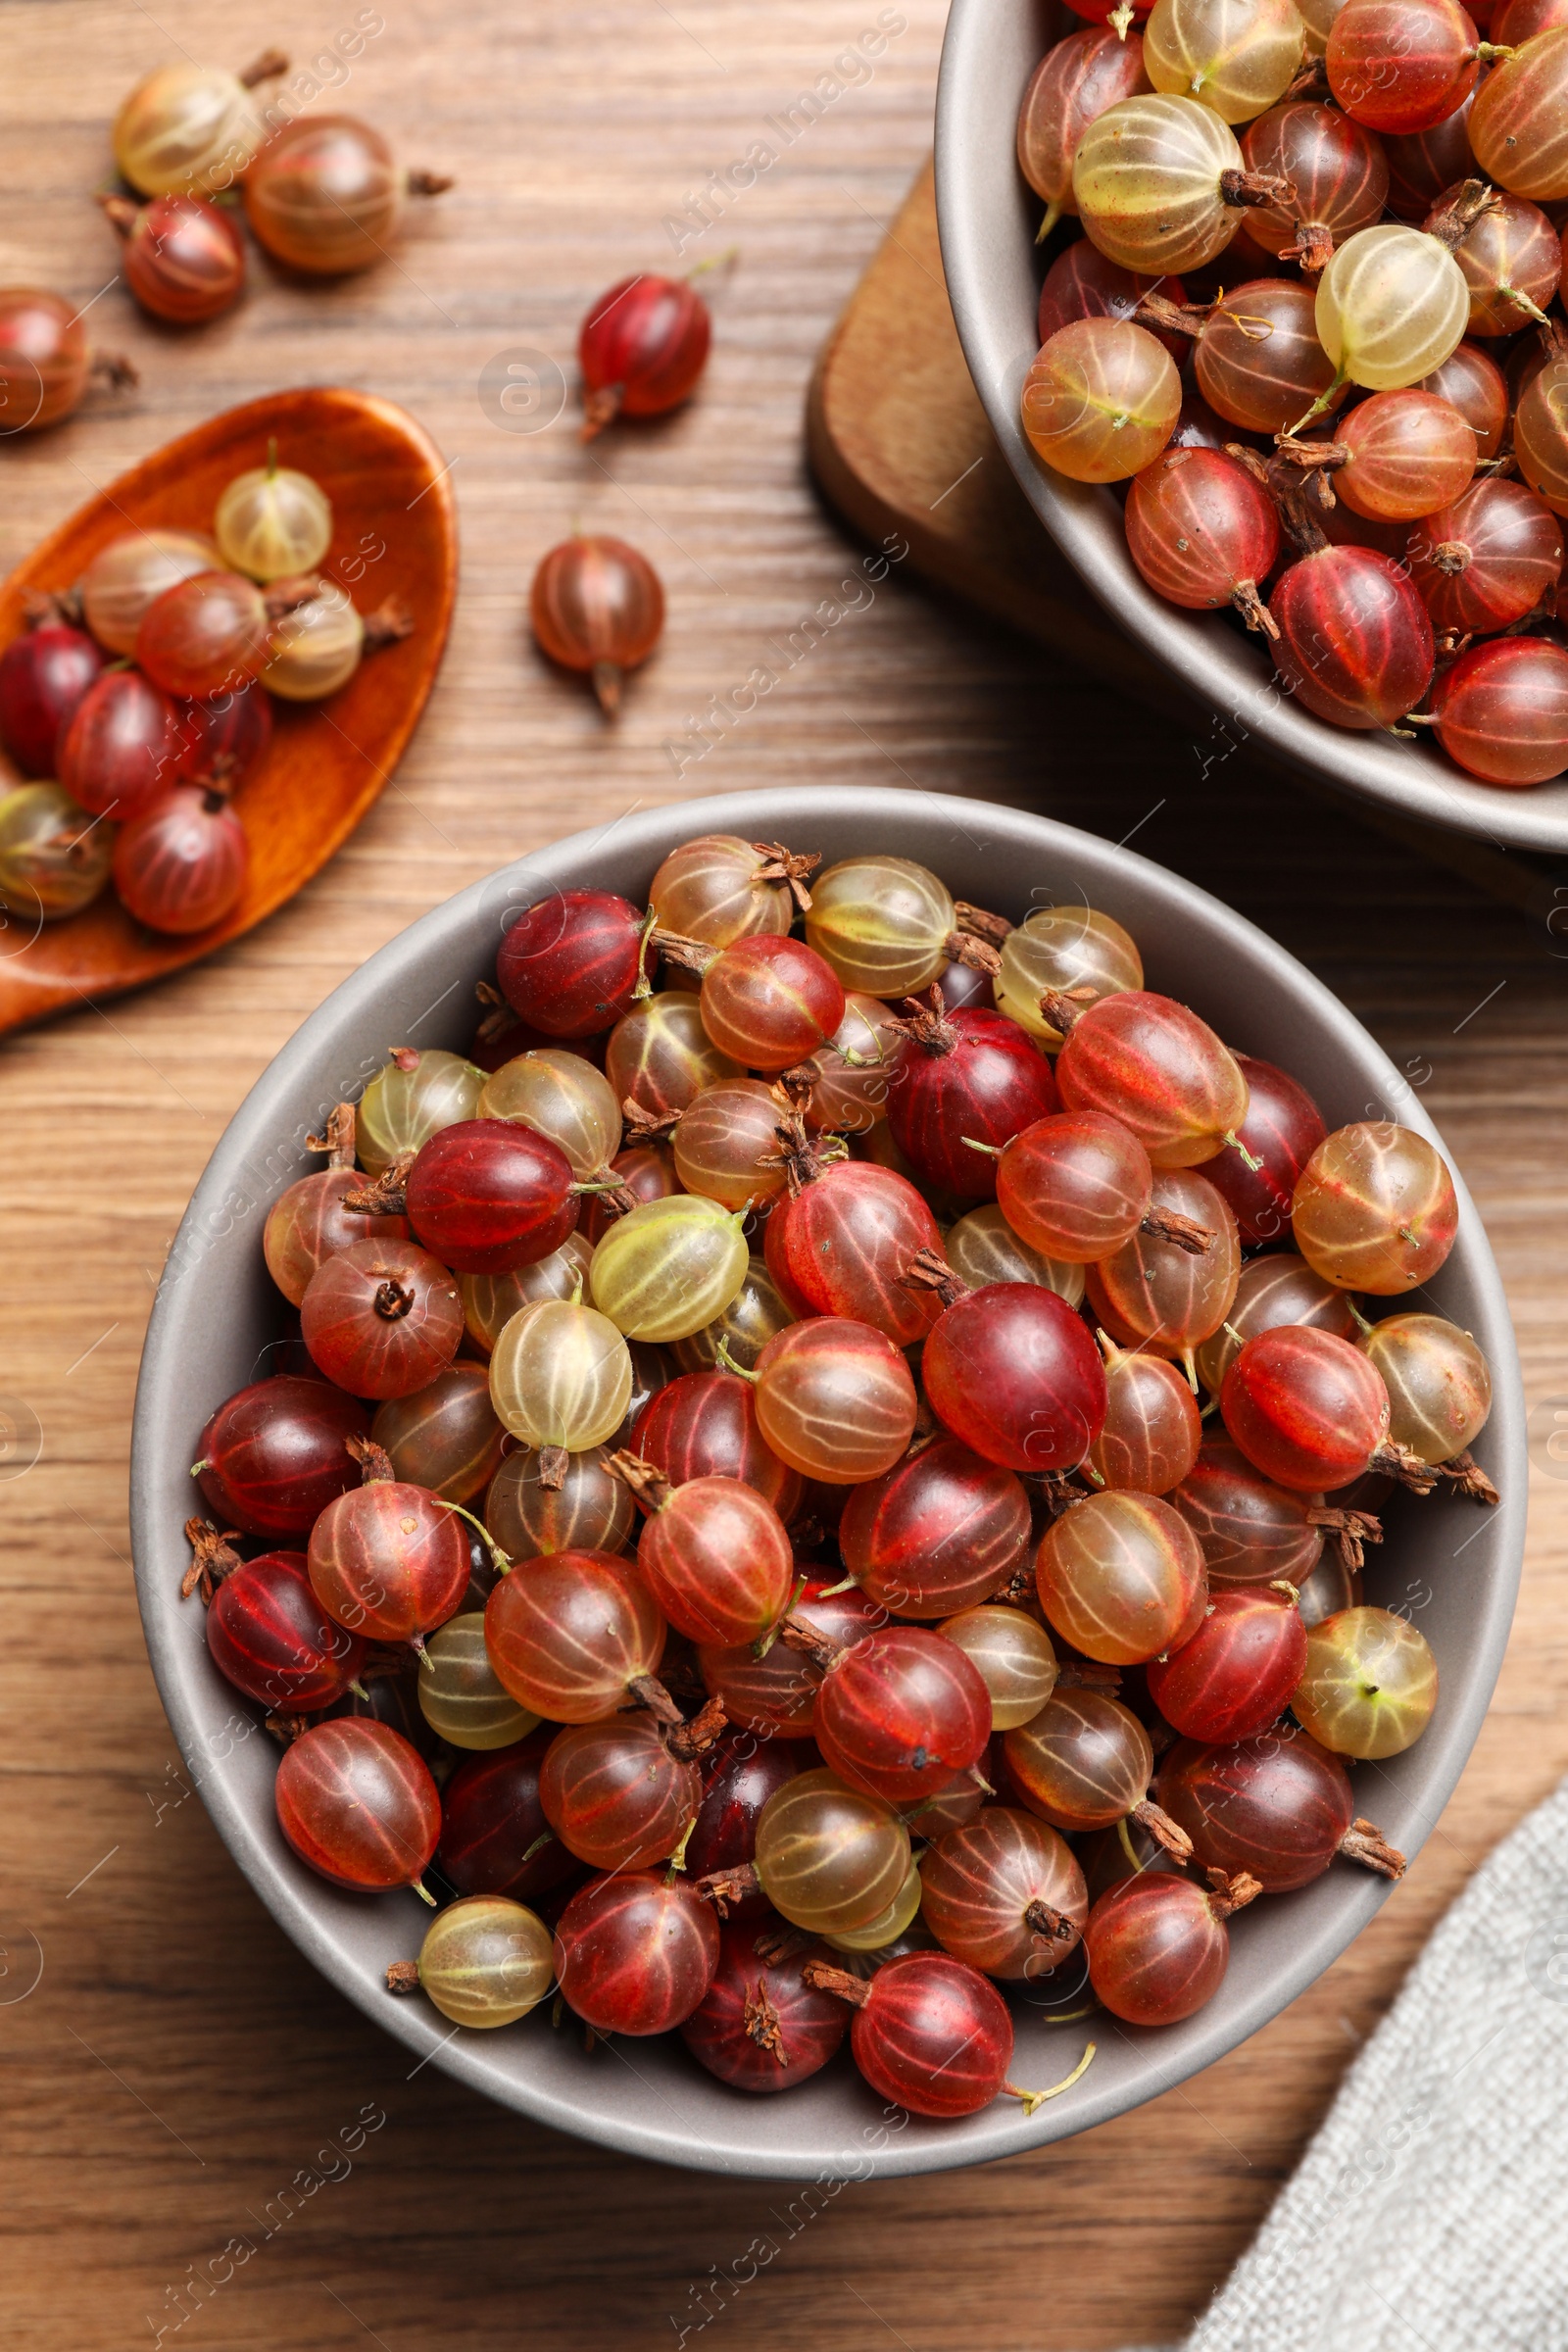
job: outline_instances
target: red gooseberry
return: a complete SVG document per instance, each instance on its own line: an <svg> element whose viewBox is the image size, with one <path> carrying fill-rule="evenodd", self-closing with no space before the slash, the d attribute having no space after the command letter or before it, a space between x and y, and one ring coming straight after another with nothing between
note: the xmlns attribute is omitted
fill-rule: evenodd
<svg viewBox="0 0 1568 2352"><path fill-rule="evenodd" d="M383 1891L410 1885L424 1892L419 1880L435 1852L441 1822L439 1795L427 1767L410 1742L384 1724L357 1716L320 1723L306 1731L285 1749L275 1777L276 1817L288 1842L309 1866L337 1885L363 1891Z"/></svg>
<svg viewBox="0 0 1568 2352"><path fill-rule="evenodd" d="M1149 1691L1168 1723L1185 1737L1211 1741L1232 1741L1261 1734L1279 1717L1300 1680L1306 1657L1306 1634L1293 1596L1250 1586L1218 1590L1192 1638L1165 1658L1149 1664Z"/></svg>

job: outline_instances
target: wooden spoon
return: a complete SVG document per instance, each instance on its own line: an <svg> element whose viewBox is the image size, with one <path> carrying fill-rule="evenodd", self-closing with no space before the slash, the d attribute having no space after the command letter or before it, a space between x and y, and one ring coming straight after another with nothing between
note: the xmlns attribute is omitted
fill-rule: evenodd
<svg viewBox="0 0 1568 2352"><path fill-rule="evenodd" d="M27 1025L80 1003L117 996L209 955L269 916L330 858L375 801L408 744L437 674L450 622L457 573L456 518L448 469L433 443L408 414L385 401L342 387L291 390L230 410L164 447L113 482L37 547L0 590L0 649L24 629L24 591L68 589L105 543L141 525L210 532L220 494L235 474L267 464L270 441L276 439L279 462L312 474L331 501L335 532L321 573L337 581L365 612L397 596L408 606L416 624L408 639L367 656L346 687L318 704L274 703L275 735L268 760L234 798L250 842L250 872L244 896L223 919L201 934L174 938L149 931L126 912L111 890L77 915L45 925L0 913L0 1032ZM0 790L18 780L0 760Z"/></svg>

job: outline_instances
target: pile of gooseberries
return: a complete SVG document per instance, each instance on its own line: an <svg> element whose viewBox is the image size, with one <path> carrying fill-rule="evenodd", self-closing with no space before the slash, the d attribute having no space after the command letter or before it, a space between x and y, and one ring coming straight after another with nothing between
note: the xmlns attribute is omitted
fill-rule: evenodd
<svg viewBox="0 0 1568 2352"><path fill-rule="evenodd" d="M1054 2014L1165 2026L1192 2015L1223 1983L1235 1914L1347 1861L1397 1878L1404 1861L1356 1808L1349 1767L1408 1748L1438 1705L1438 1663L1417 1624L1367 1599L1361 1573L1391 1493L1496 1501L1472 1448L1489 1419L1489 1371L1475 1341L1430 1305L1460 1213L1448 1168L1423 1133L1369 1119L1333 1129L1292 1074L1230 1050L1201 1014L1147 987L1137 943L1109 912L1049 906L1014 927L906 858L871 853L827 867L783 844L709 834L671 852L639 906L605 888L551 890L512 922L469 1052L401 1049L310 1145L327 1163L287 1186L265 1221L266 1266L296 1318L268 1370L192 1432L202 1510L188 1525L212 1661L282 1742L276 1819L301 1863L362 1893L416 1887L438 1916L388 1983L467 2028L507 2028L554 1993L593 2035L679 2034L697 2063L741 2093L786 2090L848 2051L874 2090L931 2118L1064 2091L1015 2083L1011 1994Z"/></svg>
<svg viewBox="0 0 1568 2352"><path fill-rule="evenodd" d="M1154 0L1151 10L1071 0L1088 24L1054 43L1028 82L1017 123L1018 166L1045 208L1038 351L1023 381L1020 417L1035 454L1059 475L1121 490L1129 554L1141 580L1163 601L1256 633L1272 657L1278 688L1328 724L1431 739L1466 774L1499 789L1528 788L1568 771L1568 638L1559 598L1568 499L1568 328L1564 322L1562 205L1568 197L1568 24L1558 7L1524 14L1489 42L1456 0Z"/></svg>
<svg viewBox="0 0 1568 2352"><path fill-rule="evenodd" d="M333 540L332 506L311 475L278 464L274 442L266 466L237 474L220 497L210 535L185 528L139 527L108 537L74 584L31 600L28 624L0 655L0 745L25 782L0 796L0 906L36 928L79 913L111 886L131 917L156 933L203 934L231 913L246 894L251 853L235 800L266 762L273 737L273 702L317 704L350 682L364 655L406 638L414 622L399 599L364 615L337 581L318 572Z"/></svg>

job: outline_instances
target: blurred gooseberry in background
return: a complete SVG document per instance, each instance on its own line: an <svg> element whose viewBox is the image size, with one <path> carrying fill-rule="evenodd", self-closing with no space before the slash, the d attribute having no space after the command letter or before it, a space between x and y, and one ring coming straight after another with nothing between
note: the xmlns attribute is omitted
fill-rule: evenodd
<svg viewBox="0 0 1568 2352"><path fill-rule="evenodd" d="M584 389L584 440L594 436L617 416L644 417L666 413L689 398L707 362L712 322L707 306L688 279L674 280L653 273L640 273L617 283L597 300L583 321L579 338L579 358Z"/></svg>
<svg viewBox="0 0 1568 2352"><path fill-rule="evenodd" d="M579 535L559 545L543 558L534 575L530 607L533 631L543 652L564 668L588 673L603 710L612 717L619 710L624 673L648 661L663 629L664 600L658 574L644 556L617 538Z"/></svg>

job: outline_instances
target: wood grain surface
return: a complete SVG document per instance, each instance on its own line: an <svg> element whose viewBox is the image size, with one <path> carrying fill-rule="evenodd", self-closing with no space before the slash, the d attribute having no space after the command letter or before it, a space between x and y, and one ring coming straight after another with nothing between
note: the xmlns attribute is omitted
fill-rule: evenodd
<svg viewBox="0 0 1568 2352"><path fill-rule="evenodd" d="M303 290L255 262L246 305L189 339L150 328L112 282L113 242L92 205L115 103L137 73L182 51L236 63L273 39L307 60L355 26L352 0L235 9L7 0L0 97L0 277L91 297L98 341L133 352L143 389L0 453L0 570L114 473L219 408L291 383L359 383L410 408L455 464L463 584L445 673L398 777L344 851L288 908L205 965L108 1008L89 1007L0 1048L0 1387L7 1400L0 1710L0 2320L7 2344L82 2352L153 2342L265 2352L492 2352L526 2342L582 2352L674 2344L683 2326L740 2352L838 2352L891 2341L912 2352L1062 2352L1172 2339L1243 2248L1434 1920L1488 1848L1568 1766L1563 1621L1568 1496L1551 1434L1568 1407L1568 1096L1561 1055L1568 924L1508 908L1259 766L1219 727L1159 714L894 571L875 591L806 477L801 416L813 358L929 147L942 5L906 0L880 55L848 52L879 20L874 0L719 0L384 4L336 99L383 125L407 159L458 176L373 275ZM1090 2136L981 2172L847 2188L807 2208L774 2189L645 2168L525 2127L405 2058L325 1986L261 1912L183 1783L142 1650L125 1532L126 1448L137 1353L159 1266L199 1167L247 1086L321 995L416 914L506 858L632 805L789 777L838 793L896 780L1046 808L1195 876L1299 953L1376 1031L1433 1112L1483 1207L1512 1295L1539 1444L1525 1598L1494 1709L1442 1827L1364 1938L1271 2028L1192 2084ZM710 282L718 331L701 401L667 424L578 445L569 413L543 422L586 303L627 270L676 263L670 218L763 141L775 158L683 245L681 266L739 247ZM527 645L523 594L535 560L577 519L636 540L664 573L669 630L614 730ZM766 2231L780 2251L727 2301L710 2287ZM738 721L713 702L764 663L780 683ZM767 649L815 610L824 634L793 667ZM220 2285L191 2285L241 2235L253 2246Z"/></svg>

